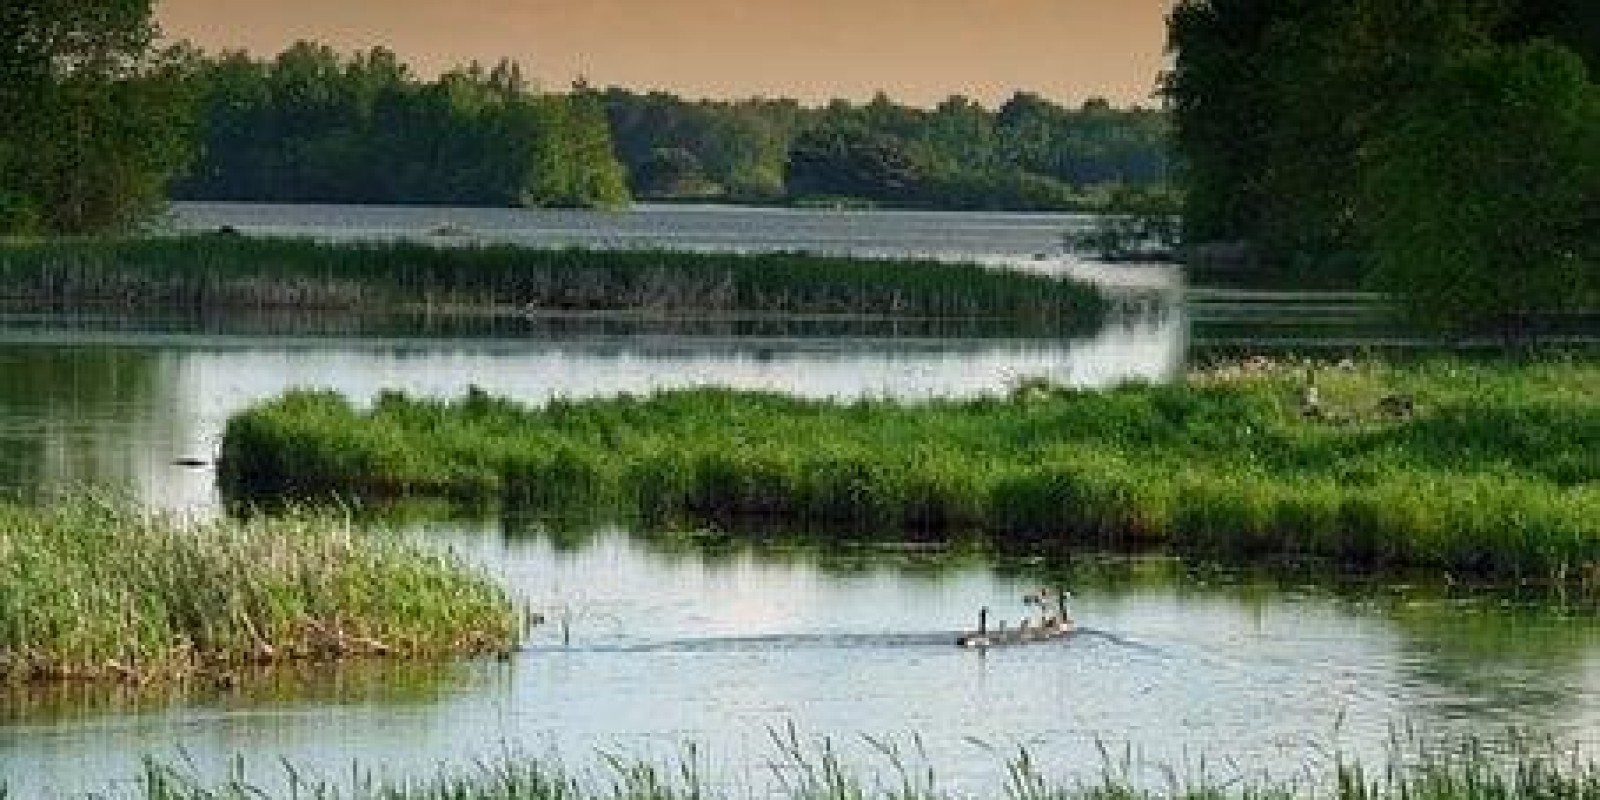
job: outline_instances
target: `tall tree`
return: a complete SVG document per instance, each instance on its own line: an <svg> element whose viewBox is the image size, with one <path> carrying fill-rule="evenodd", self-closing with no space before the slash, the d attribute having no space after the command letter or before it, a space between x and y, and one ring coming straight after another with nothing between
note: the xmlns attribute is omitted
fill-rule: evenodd
<svg viewBox="0 0 1600 800"><path fill-rule="evenodd" d="M69 233L86 233L134 225L161 202L167 180L185 163L188 153L190 107L183 77L188 65L187 54L178 50L158 51L150 0L106 0L89 4L67 0L10 0L0 7L0 108L7 110L0 118L0 231L31 228Z"/></svg>
<svg viewBox="0 0 1600 800"><path fill-rule="evenodd" d="M1163 90L1173 114L1186 192L1185 239L1193 242L1260 238L1260 207L1265 196L1265 161L1271 130L1272 102L1266 78L1268 64L1266 41L1275 24L1295 13L1304 2L1295 0L1181 0L1169 16L1169 47L1174 53L1173 67L1163 80Z"/></svg>
<svg viewBox="0 0 1600 800"><path fill-rule="evenodd" d="M1545 41L1476 53L1451 66L1437 83L1411 97L1401 120L1375 137L1364 170L1366 201L1363 212L1381 284L1407 300L1416 319L1447 326L1499 327L1509 336L1518 336L1528 313L1579 308L1600 298L1600 87L1587 80L1581 58L1563 48Z"/></svg>
<svg viewBox="0 0 1600 800"><path fill-rule="evenodd" d="M1176 64L1165 85L1175 113L1187 195L1186 228L1191 239L1247 239L1261 246L1269 261L1310 265L1377 265L1376 281L1405 297L1419 320L1476 326L1573 301L1593 303L1598 184L1593 81L1585 75L1583 54L1595 52L1592 40L1576 41L1576 51L1559 44L1594 26L1596 4L1579 0L1373 0L1182 0L1169 19Z"/></svg>
<svg viewBox="0 0 1600 800"><path fill-rule="evenodd" d="M382 48L344 56L324 46L302 41L266 63L241 54L228 52L205 62L195 83L205 99L201 164L175 190L185 198L299 201L591 206L623 204L629 198L602 113L580 95L543 94L531 87L517 63L469 64L424 82L393 53Z"/></svg>

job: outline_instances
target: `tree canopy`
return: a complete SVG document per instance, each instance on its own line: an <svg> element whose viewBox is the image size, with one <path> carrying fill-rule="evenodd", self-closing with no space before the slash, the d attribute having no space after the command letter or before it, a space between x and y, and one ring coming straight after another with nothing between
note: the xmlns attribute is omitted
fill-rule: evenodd
<svg viewBox="0 0 1600 800"><path fill-rule="evenodd" d="M189 96L184 78L187 61L182 50L157 50L150 0L108 0L89 4L66 0L8 0L0 9L0 134L0 233L35 232L85 233L132 226L160 205L168 179L186 162L189 151Z"/></svg>
<svg viewBox="0 0 1600 800"><path fill-rule="evenodd" d="M1586 79L1582 61L1570 51L1544 41L1482 52L1453 64L1441 81L1411 98L1397 124L1375 136L1363 168L1363 215L1375 257L1378 282L1409 300L1416 318L1435 323L1510 326L1503 332L1514 336L1520 317L1534 310L1577 310L1593 293L1600 226L1600 91Z"/></svg>
<svg viewBox="0 0 1600 800"><path fill-rule="evenodd" d="M638 94L614 87L597 93L607 109L620 158L629 168L635 191L647 195L671 195L655 185L663 152L691 155L700 163L702 180L688 185L688 195L747 201L803 200L820 197L858 199L894 204L949 208L1053 209L1081 206L1118 185L1164 185L1168 179L1170 143L1167 115L1153 109L1116 109L1100 99L1072 109L1033 94L1019 93L993 112L967 97L953 96L930 110L902 105L881 94L866 103L835 101L819 108L807 108L792 100L691 101L663 93Z"/></svg>
<svg viewBox="0 0 1600 800"><path fill-rule="evenodd" d="M1579 297L1594 302L1595 165L1595 114L1593 77L1600 5L1588 0L1357 0L1335 4L1310 0L1181 0L1168 20L1174 66L1163 82L1177 129L1188 241L1251 241L1270 262L1303 270L1365 265L1380 285L1404 294L1420 319L1443 325L1478 326L1493 318L1554 310Z"/></svg>
<svg viewBox="0 0 1600 800"><path fill-rule="evenodd" d="M200 157L193 172L175 188L180 197L204 199L554 206L606 206L628 200L622 168L615 158L603 110L585 97L534 92L515 62L461 67L428 82L418 78L393 52L380 48L344 57L325 46L302 41L270 61L257 61L242 53L226 53L204 61L196 78L203 104Z"/></svg>

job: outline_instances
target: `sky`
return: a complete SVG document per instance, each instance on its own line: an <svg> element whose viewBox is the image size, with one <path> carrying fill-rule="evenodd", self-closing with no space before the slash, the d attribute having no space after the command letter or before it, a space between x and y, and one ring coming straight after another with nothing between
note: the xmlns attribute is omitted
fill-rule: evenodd
<svg viewBox="0 0 1600 800"><path fill-rule="evenodd" d="M1120 104L1153 104L1149 94L1164 63L1164 18L1175 0L452 0L157 0L157 14L168 36L191 39L209 50L242 48L259 55L272 55L297 39L314 39L344 50L388 46L426 74L473 60L517 59L543 87L562 88L581 76L593 85L665 90L691 97L795 97L812 104L838 97L864 100L880 89L899 101L928 106L952 94L963 94L993 104L1022 89L1074 104L1099 95Z"/></svg>

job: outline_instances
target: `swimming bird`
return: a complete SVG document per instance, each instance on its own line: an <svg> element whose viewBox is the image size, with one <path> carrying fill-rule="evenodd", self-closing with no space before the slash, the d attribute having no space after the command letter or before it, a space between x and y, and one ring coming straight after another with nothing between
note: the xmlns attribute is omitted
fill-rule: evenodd
<svg viewBox="0 0 1600 800"><path fill-rule="evenodd" d="M1024 643L1038 638L1031 624L1031 619L1025 616L1021 621L1014 635L1013 639L1018 643Z"/></svg>
<svg viewBox="0 0 1600 800"><path fill-rule="evenodd" d="M988 607L980 609L978 628L976 632L960 634L955 642L958 646L970 648L985 648L990 646L991 642L987 629Z"/></svg>
<svg viewBox="0 0 1600 800"><path fill-rule="evenodd" d="M1068 612L1067 602L1071 595L1070 591L1060 590L1056 594L1058 616L1052 620L1052 632L1057 635L1063 635L1071 631L1074 626L1074 622Z"/></svg>

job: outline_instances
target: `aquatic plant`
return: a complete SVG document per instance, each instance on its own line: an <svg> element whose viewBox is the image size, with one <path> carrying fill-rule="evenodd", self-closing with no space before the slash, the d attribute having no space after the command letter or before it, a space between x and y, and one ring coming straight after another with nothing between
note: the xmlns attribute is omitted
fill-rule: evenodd
<svg viewBox="0 0 1600 800"><path fill-rule="evenodd" d="M232 418L224 436L221 478L233 497L432 494L540 507L618 507L654 523L735 526L757 519L848 531L940 536L959 531L1103 546L1155 545L1242 555L1307 555L1362 565L1409 565L1504 578L1595 583L1600 547L1600 367L1589 361L1527 363L1451 361L1332 370L1318 379L1328 414L1310 418L1301 411L1302 370L1231 376L1208 372L1184 386L1132 386L1106 392L1031 389L1006 397L915 403L875 400L842 403L712 389L525 407L475 391L455 402L382 394L367 410L327 393L293 393ZM1381 401L1396 393L1409 398L1412 411L1396 414Z"/></svg>
<svg viewBox="0 0 1600 800"><path fill-rule="evenodd" d="M219 677L236 668L296 661L330 661L360 657L415 657L500 651L515 645L520 633L518 615L504 591L484 575L450 555L423 550L387 534L362 532L332 514L303 514L191 523L133 509L132 504L78 497L42 509L0 503L0 682L63 680L117 680L143 682L199 676Z"/></svg>
<svg viewBox="0 0 1600 800"><path fill-rule="evenodd" d="M1600 763L1547 741L1516 738L1501 749L1480 738L1441 743L1413 741L1392 744L1386 758L1374 763L1338 757L1331 768L1309 768L1293 778L1260 777L1185 765L1147 764L1103 746L1098 776L1091 767L1086 778L1060 774L1024 747L1003 762L1001 783L980 793L947 787L918 736L907 742L867 737L864 756L850 756L832 740L801 738L790 728L773 734L772 776L726 779L700 749L689 745L680 756L657 760L601 753L598 767L575 768L557 754L538 758L508 753L467 768L441 767L434 777L388 780L372 769L355 768L348 779L337 782L304 774L284 765L277 795L348 800L710 800L721 798L781 797L796 800L951 800L974 797L1002 797L1014 800L1292 800L1303 797L1336 800L1502 800L1506 798L1581 800L1600 796ZM184 767L148 760L130 797L148 800L219 800L274 796L262 781L252 777L242 758L235 760L227 778L208 781Z"/></svg>
<svg viewBox="0 0 1600 800"><path fill-rule="evenodd" d="M405 242L326 243L305 239L277 239L214 235L114 240L57 240L0 243L0 300L38 305L124 309L291 309L364 310L423 309L439 313L509 312L533 314L626 313L649 315L807 315L950 319L1004 319L1051 329L1094 330L1103 316L1103 300L1092 286L1065 278L930 260L852 258L792 252L751 254L530 248L505 245L432 246Z"/></svg>

